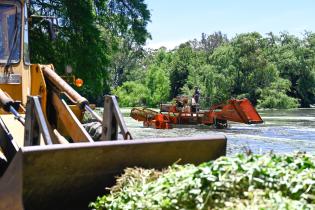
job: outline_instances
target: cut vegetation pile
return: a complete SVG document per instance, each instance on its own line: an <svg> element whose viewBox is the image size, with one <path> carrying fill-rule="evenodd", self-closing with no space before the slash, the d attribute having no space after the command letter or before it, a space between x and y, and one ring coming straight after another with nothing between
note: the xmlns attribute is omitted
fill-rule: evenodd
<svg viewBox="0 0 315 210"><path fill-rule="evenodd" d="M214 161L204 163L198 166L190 165L173 165L164 171L146 170L137 168L133 169L126 169L125 173L117 180L117 184L110 190L110 194L97 198L96 202L89 204L92 209L149 209L315 209L315 156L304 154L284 155L266 154L264 155L239 155L235 157L222 157Z"/></svg>

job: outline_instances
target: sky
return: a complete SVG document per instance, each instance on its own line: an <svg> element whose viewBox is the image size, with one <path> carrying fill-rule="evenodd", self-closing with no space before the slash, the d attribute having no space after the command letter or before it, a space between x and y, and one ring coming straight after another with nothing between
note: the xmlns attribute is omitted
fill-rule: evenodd
<svg viewBox="0 0 315 210"><path fill-rule="evenodd" d="M197 38L200 39L202 33L210 34L217 31L227 34L230 39L237 34L256 31L264 35L269 32L277 33L286 31L297 36L302 37L305 30L315 32L315 0L221 0L145 0L151 13L151 21L148 25L148 31L152 34L152 39L147 42L146 47L153 48L158 48L162 46L171 49L183 42Z"/></svg>

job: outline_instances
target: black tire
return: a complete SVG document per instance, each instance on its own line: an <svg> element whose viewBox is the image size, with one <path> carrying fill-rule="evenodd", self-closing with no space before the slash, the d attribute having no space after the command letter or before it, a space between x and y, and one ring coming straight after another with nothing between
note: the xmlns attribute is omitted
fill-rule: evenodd
<svg viewBox="0 0 315 210"><path fill-rule="evenodd" d="M227 121L225 120L216 120L214 126L216 127L214 128L220 129L224 129L228 127Z"/></svg>
<svg viewBox="0 0 315 210"><path fill-rule="evenodd" d="M84 124L83 125L83 126L85 129L90 135L94 141L100 141L100 140L102 133L102 124L99 122L98 122L94 121L96 122L92 122Z"/></svg>

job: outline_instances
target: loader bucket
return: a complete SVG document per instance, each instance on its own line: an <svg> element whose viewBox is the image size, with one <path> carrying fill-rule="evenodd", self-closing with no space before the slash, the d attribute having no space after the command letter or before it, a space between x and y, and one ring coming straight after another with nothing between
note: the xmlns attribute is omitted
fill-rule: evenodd
<svg viewBox="0 0 315 210"><path fill-rule="evenodd" d="M32 210L41 209L88 209L89 202L94 201L98 195L105 194L106 190L105 188L113 185L115 181L115 177L121 174L126 167L138 167L162 169L180 160L179 164L192 163L197 164L218 158L226 153L226 138L223 134L214 136L185 138L177 138L146 140L118 141L111 141L88 143L77 143L61 145L33 146L21 148L14 157L9 166L0 180L0 209L28 209Z"/></svg>

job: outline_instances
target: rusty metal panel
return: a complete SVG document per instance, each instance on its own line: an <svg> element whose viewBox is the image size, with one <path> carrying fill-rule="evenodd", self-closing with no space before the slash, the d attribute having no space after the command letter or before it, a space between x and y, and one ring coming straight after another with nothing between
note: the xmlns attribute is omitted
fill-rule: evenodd
<svg viewBox="0 0 315 210"><path fill-rule="evenodd" d="M164 168L180 160L179 164L192 163L197 164L218 158L226 153L226 138L223 134L214 136L183 138L154 139L150 140L118 141L111 141L88 143L78 143L62 145L35 146L22 148L21 159L22 162L21 167L15 170L22 171L21 179L23 180L22 186L23 192L23 201L26 209L86 209L89 202L95 200L96 196L105 193L105 187L111 186L114 182L114 177L122 173L126 167L134 167L155 168L159 169ZM11 170L5 177L11 176L15 172ZM0 203L7 202L0 197ZM19 194L19 189L15 191ZM0 189L2 188L0 181Z"/></svg>

